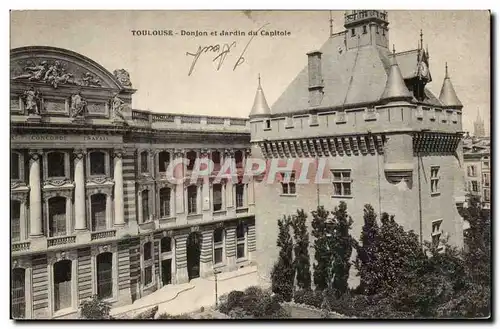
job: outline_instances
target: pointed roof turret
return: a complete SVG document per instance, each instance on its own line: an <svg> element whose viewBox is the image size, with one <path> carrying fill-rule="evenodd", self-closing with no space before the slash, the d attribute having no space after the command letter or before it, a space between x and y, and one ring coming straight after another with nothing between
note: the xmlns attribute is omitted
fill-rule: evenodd
<svg viewBox="0 0 500 329"><path fill-rule="evenodd" d="M250 117L261 117L266 116L264 117L270 116L271 112L265 97L263 90L261 86L261 80L260 75L259 73L258 80L258 86L254 100L254 103L252 109L250 113Z"/></svg>
<svg viewBox="0 0 500 329"><path fill-rule="evenodd" d="M440 94L439 99L446 107L451 107L462 108L463 106L457 96L448 73L448 67L446 62L445 67L445 76L441 90Z"/></svg>
<svg viewBox="0 0 500 329"><path fill-rule="evenodd" d="M396 60L395 49L393 45L393 52L391 60L391 65L385 88L383 94L382 92L381 100L387 100L385 101L396 100L408 100L412 99L412 95L407 88L404 82L400 69Z"/></svg>

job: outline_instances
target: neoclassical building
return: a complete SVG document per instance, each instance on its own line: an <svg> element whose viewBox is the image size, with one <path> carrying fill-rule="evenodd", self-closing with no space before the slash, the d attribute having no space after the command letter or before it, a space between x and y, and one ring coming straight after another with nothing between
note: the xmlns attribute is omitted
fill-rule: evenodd
<svg viewBox="0 0 500 329"><path fill-rule="evenodd" d="M89 58L71 51L54 47L34 46L11 49L10 94L11 130L11 240L12 316L16 318L56 318L75 317L80 301L96 294L117 306L133 302L165 285L187 282L195 277L212 275L214 271L231 271L255 262L255 202L253 181L243 181L237 177L218 182L213 180L225 158L233 158L238 169L250 153L250 139L248 119L156 113L132 109L131 102L134 92L128 73L122 69L110 72ZM210 177L193 181L189 179L196 158L209 157L215 164ZM169 163L180 157L188 159L180 182L172 183L166 173Z"/></svg>
<svg viewBox="0 0 500 329"><path fill-rule="evenodd" d="M418 48L397 53L389 41L389 17L387 11L373 10L355 10L345 12L344 30L331 35L321 48L302 55L305 67L291 82L274 104L269 108L260 83L250 117L252 155L268 160L277 159L327 159L328 183L295 184L294 168L284 166L280 176L290 177L290 181L270 184L264 181L255 181L257 231L257 259L260 277L269 278L272 267L278 256L277 239L277 220L302 208L309 214L320 205L332 211L341 201L345 201L354 222L351 234L358 239L363 223L363 206L370 203L379 215L383 212L393 214L398 222L417 233L421 241L430 241L440 247L442 238L459 247L463 245L463 220L458 211L465 201L462 140L462 105L453 87L450 75L454 71L443 63L437 65L447 72L438 98L426 86L432 79L430 68L430 53L424 46L422 33L415 32L415 42L419 44Z"/></svg>

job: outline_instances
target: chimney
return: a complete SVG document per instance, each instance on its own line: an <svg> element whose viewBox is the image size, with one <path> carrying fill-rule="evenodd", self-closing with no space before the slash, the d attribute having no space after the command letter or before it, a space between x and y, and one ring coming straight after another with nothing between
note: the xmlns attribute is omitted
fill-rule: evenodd
<svg viewBox="0 0 500 329"><path fill-rule="evenodd" d="M308 88L309 92L309 107L315 107L320 105L323 97L323 87L324 89L323 79L321 71L321 57L322 53L319 51L314 51L307 54L308 58L308 64L309 86Z"/></svg>

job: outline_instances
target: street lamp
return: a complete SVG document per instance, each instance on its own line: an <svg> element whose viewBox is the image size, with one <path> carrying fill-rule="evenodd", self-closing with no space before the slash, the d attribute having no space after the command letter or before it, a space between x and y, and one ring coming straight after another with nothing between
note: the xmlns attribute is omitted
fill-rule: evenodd
<svg viewBox="0 0 500 329"><path fill-rule="evenodd" d="M217 274L219 274L222 272L213 268L214 277L215 287L215 301L216 309L218 306L218 289Z"/></svg>

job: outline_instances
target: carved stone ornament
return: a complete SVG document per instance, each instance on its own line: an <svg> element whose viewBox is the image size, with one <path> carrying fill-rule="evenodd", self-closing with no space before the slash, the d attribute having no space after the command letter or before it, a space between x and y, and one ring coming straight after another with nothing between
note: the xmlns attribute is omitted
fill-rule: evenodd
<svg viewBox="0 0 500 329"><path fill-rule="evenodd" d="M130 80L130 74L124 69L115 69L113 73L116 78L120 83L122 86L130 88L132 87L132 84Z"/></svg>
<svg viewBox="0 0 500 329"><path fill-rule="evenodd" d="M29 115L40 115L40 110L42 106L41 104L42 102L42 98L40 92L32 87L28 88L23 94L22 98L25 108L27 111Z"/></svg>
<svg viewBox="0 0 500 329"><path fill-rule="evenodd" d="M11 198L12 200L16 200L22 203L26 203L27 201L28 195L27 191L25 192L19 192L13 193L11 194Z"/></svg>
<svg viewBox="0 0 500 329"><path fill-rule="evenodd" d="M127 105L122 99L118 97L118 94L115 94L110 101L110 106L112 115L112 119L116 121L116 120L121 121L126 121L124 114L124 110Z"/></svg>
<svg viewBox="0 0 500 329"><path fill-rule="evenodd" d="M123 149L115 149L113 152L113 157L120 158L122 158L125 152Z"/></svg>
<svg viewBox="0 0 500 329"><path fill-rule="evenodd" d="M75 158L79 159L83 159L87 152L85 151L87 150L81 149L75 149L73 153L74 153L75 157Z"/></svg>
<svg viewBox="0 0 500 329"><path fill-rule="evenodd" d="M27 80L33 82L38 82L50 84L54 89L61 85L72 85L88 87L102 87L101 81L93 74L89 72L80 73L80 78L75 78L75 74L79 75L78 69L72 68L71 72L68 71L70 64L61 60L42 60L38 62L32 59L24 63L25 66L21 69L21 73L11 78L14 80ZM19 63L19 65L23 65L23 63Z"/></svg>
<svg viewBox="0 0 500 329"><path fill-rule="evenodd" d="M45 181L46 186L47 185L50 185L58 187L70 182L67 178L63 178L59 179L50 178Z"/></svg>
<svg viewBox="0 0 500 329"><path fill-rule="evenodd" d="M40 158L40 154L43 152L40 150L29 150L29 155L30 159L34 161L38 161Z"/></svg>
<svg viewBox="0 0 500 329"><path fill-rule="evenodd" d="M71 104L70 115L72 118L85 116L84 115L87 107L87 100L82 97L81 92L79 92L71 96Z"/></svg>
<svg viewBox="0 0 500 329"><path fill-rule="evenodd" d="M103 184L111 180L108 177L104 176L97 176L95 177L90 177L87 181L88 183Z"/></svg>

